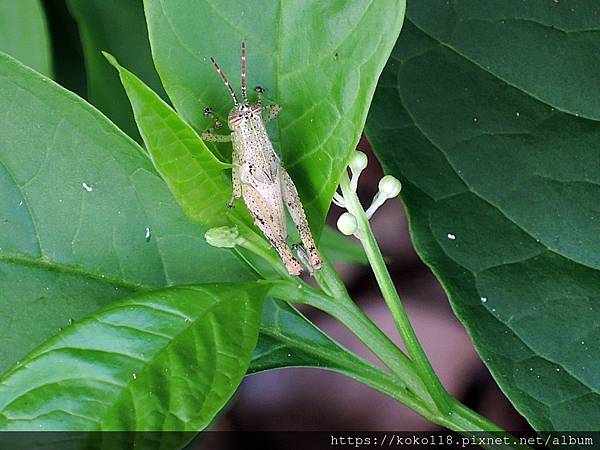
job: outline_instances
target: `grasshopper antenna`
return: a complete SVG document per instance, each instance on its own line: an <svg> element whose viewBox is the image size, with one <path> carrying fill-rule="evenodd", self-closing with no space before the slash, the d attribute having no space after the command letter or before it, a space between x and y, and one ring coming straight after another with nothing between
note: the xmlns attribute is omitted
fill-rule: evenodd
<svg viewBox="0 0 600 450"><path fill-rule="evenodd" d="M218 73L228 90L233 100L235 106L239 106L239 102L235 93L222 70L213 57L210 57L211 61L216 69Z"/></svg>
<svg viewBox="0 0 600 450"><path fill-rule="evenodd" d="M246 83L246 43L244 38L241 44L241 91L243 100L246 105L248 102Z"/></svg>

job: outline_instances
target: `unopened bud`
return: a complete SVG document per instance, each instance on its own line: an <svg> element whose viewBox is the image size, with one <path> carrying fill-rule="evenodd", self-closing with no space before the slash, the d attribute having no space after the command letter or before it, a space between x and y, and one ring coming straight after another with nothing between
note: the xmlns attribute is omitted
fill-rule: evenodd
<svg viewBox="0 0 600 450"><path fill-rule="evenodd" d="M380 181L378 186L381 193L387 198L393 198L399 195L402 187L401 183L398 179L391 175L385 175Z"/></svg>
<svg viewBox="0 0 600 450"><path fill-rule="evenodd" d="M360 151L356 151L349 164L350 169L354 172L360 172L366 168L368 163L368 158L366 154Z"/></svg>
<svg viewBox="0 0 600 450"><path fill-rule="evenodd" d="M339 217L337 221L337 227L343 234L348 235L353 235L357 231L358 227L357 221L354 215L350 213L346 212Z"/></svg>
<svg viewBox="0 0 600 450"><path fill-rule="evenodd" d="M241 243L238 229L234 225L234 227L223 226L221 227L212 228L206 231L205 235L205 239L208 244L214 247L223 248L232 248Z"/></svg>

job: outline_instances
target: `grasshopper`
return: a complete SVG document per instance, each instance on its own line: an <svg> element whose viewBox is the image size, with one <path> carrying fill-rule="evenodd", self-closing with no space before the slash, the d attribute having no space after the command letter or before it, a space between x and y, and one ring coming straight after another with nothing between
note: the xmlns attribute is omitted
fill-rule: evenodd
<svg viewBox="0 0 600 450"><path fill-rule="evenodd" d="M228 207L233 207L234 200L242 197L257 226L276 250L288 271L292 275L300 275L303 267L293 254L286 242L287 234L284 203L300 235L304 248L295 245L299 258L308 265L311 272L320 268L322 264L322 260L316 247L296 186L285 169L270 140L265 125L276 117L281 109L281 105L262 105L263 88L256 87L257 103L249 103L246 86L246 43L242 40L241 53L241 85L242 103L238 100L237 96L217 62L211 56L211 61L230 94L234 104L228 115L228 126L232 133L225 135L214 133L223 126L210 108L205 108L204 113L213 120L213 126L201 134L204 140L219 142L232 142L232 179L233 191Z"/></svg>

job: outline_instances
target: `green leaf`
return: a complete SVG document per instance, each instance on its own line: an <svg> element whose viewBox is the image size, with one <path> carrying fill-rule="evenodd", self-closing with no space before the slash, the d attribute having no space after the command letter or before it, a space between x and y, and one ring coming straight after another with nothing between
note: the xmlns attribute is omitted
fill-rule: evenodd
<svg viewBox="0 0 600 450"><path fill-rule="evenodd" d="M141 148L120 131L101 114L79 98L6 56L0 56L0 109L5 112L0 120L0 330L0 372L4 371L73 320L78 320L109 304L134 292L180 284L250 280L253 275L232 252L208 246L202 237L206 229L189 221L175 202Z"/></svg>
<svg viewBox="0 0 600 450"><path fill-rule="evenodd" d="M409 211L411 232L417 251L442 282L458 317L465 325L486 365L515 406L537 430L596 430L600 421L600 259L598 249L600 181L600 123L595 118L600 117L600 90L588 88L599 80L591 72L600 42L600 18L581 4L565 17L562 2L537 2L535 9L527 2L507 1L497 8L487 8L476 2L414 2L405 27L379 85L366 131L386 171L403 179L403 198Z"/></svg>
<svg viewBox="0 0 600 450"><path fill-rule="evenodd" d="M45 16L39 0L0 0L0 51L8 54L41 73L52 77L52 69L50 45Z"/></svg>
<svg viewBox="0 0 600 450"><path fill-rule="evenodd" d="M143 0L68 0L69 7L78 24L82 40L87 69L89 100L102 111L127 134L142 142L126 95L120 82L118 75L102 55L102 50L112 54L135 73L156 92L164 98L166 97L152 60L143 8Z"/></svg>
<svg viewBox="0 0 600 450"><path fill-rule="evenodd" d="M405 0L363 0L348 2L326 2L315 0L297 2L264 0L249 2L190 0L145 0L145 9L155 64L165 88L177 110L185 120L199 130L208 129L209 121L201 115L204 106L211 106L223 119L232 106L231 100L223 84L211 64L209 57L214 56L238 91L240 83L240 44L243 38L247 39L248 54L247 61L249 91L259 84L266 89L266 102L278 102L284 108L270 131L273 140L298 187L314 233L319 234L338 180L358 142L377 80L401 28L405 6Z"/></svg>
<svg viewBox="0 0 600 450"><path fill-rule="evenodd" d="M168 185L178 202L190 218L203 224L217 226L229 223L226 214L228 202L231 196L231 184L223 172L229 165L221 162L212 154L194 130L178 116L176 112L138 78L120 65L111 55L106 54L107 59L118 71L131 103L138 126L154 165Z"/></svg>
<svg viewBox="0 0 600 450"><path fill-rule="evenodd" d="M568 2L557 0L550 2L539 0L528 2L513 0L497 2L492 9L484 2L461 0L451 4L440 0L415 1L410 10L411 21L441 45L477 65L496 78L539 101L571 115L577 115L595 120L600 120L600 79L597 75L598 32L600 28L600 5L596 2Z"/></svg>
<svg viewBox="0 0 600 450"><path fill-rule="evenodd" d="M205 285L173 288L133 297L115 304L72 326L36 350L0 379L0 428L4 430L79 430L196 431L206 427L235 391L246 371L257 340L263 300L267 287L255 284Z"/></svg>
<svg viewBox="0 0 600 450"><path fill-rule="evenodd" d="M320 248L325 254L330 261L351 263L364 264L368 264L368 260L363 248L357 240L346 237L336 230L328 226L324 226L320 241Z"/></svg>

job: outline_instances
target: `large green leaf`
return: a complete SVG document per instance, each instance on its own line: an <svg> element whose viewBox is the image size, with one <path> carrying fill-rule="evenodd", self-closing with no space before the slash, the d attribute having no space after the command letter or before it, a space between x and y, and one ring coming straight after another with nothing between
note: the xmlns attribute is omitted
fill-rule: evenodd
<svg viewBox="0 0 600 450"><path fill-rule="evenodd" d="M10 55L32 68L48 76L52 76L52 66L49 39L45 16L39 0L0 0L0 51Z"/></svg>
<svg viewBox="0 0 600 450"><path fill-rule="evenodd" d="M203 240L204 228L194 225L185 218L139 148L87 104L53 84L47 82L5 57L0 65L2 106L12 113L0 125L0 220L0 325L4 331L0 336L0 371L4 371L36 347L68 325L136 291L177 284L210 281L233 281L251 278L251 273L226 250L208 247ZM301 327L294 321L293 334L308 333L312 326L302 318ZM40 164L39 150L48 148L50 153L43 155L46 166ZM284 367L293 362L287 358L279 361ZM146 240L146 227L150 228L150 240ZM47 136L56 137L46 146ZM279 325L281 334L286 332L284 325ZM324 362L315 360L315 365L322 366ZM93 189L88 193L82 183ZM272 359L269 368L277 367ZM73 240L77 227L81 230ZM306 359L296 363L309 364Z"/></svg>
<svg viewBox="0 0 600 450"><path fill-rule="evenodd" d="M235 391L246 371L257 340L263 300L268 287L256 283L190 286L152 292L119 302L74 325L27 356L19 365L8 372L0 380L0 428L4 430L82 430L195 431L205 428Z"/></svg>
<svg viewBox="0 0 600 450"><path fill-rule="evenodd" d="M404 184L403 197L409 212L411 233L418 252L442 282L458 317L463 321L483 359L508 397L537 430L597 430L600 422L600 256L598 240L600 229L600 122L600 88L595 66L600 43L598 5L579 3L571 10L566 2L505 1L491 9L475 1L421 1L412 3L407 22L379 85L366 131L386 171L401 177Z"/></svg>
<svg viewBox="0 0 600 450"><path fill-rule="evenodd" d="M265 87L267 101L280 103L284 108L271 131L285 163L297 185L314 231L320 230L340 175L360 136L375 85L401 28L405 6L405 0L364 0L345 2L263 0L250 2L217 0L145 0L145 8L154 60L166 90L179 113L197 129L207 128L210 122L201 114L204 106L212 106L223 119L232 106L231 100L210 62L209 56L215 56L233 84L240 91L240 43L245 37L248 48L248 81L250 90L259 84Z"/></svg>
<svg viewBox="0 0 600 450"><path fill-rule="evenodd" d="M97 111L77 97L6 56L0 56L0 108L4 113L0 122L0 330L0 372L4 371L73 320L77 320L110 303L135 291L187 283L249 280L253 275L231 252L208 246L202 237L206 229L189 221L175 202L143 151Z"/></svg>
<svg viewBox="0 0 600 450"><path fill-rule="evenodd" d="M127 97L124 92L117 74L100 52L106 51L112 54L135 73L165 99L166 97L152 61L142 0L68 0L69 7L77 21L82 40L87 69L89 100L102 111L125 132L136 139L140 138Z"/></svg>

